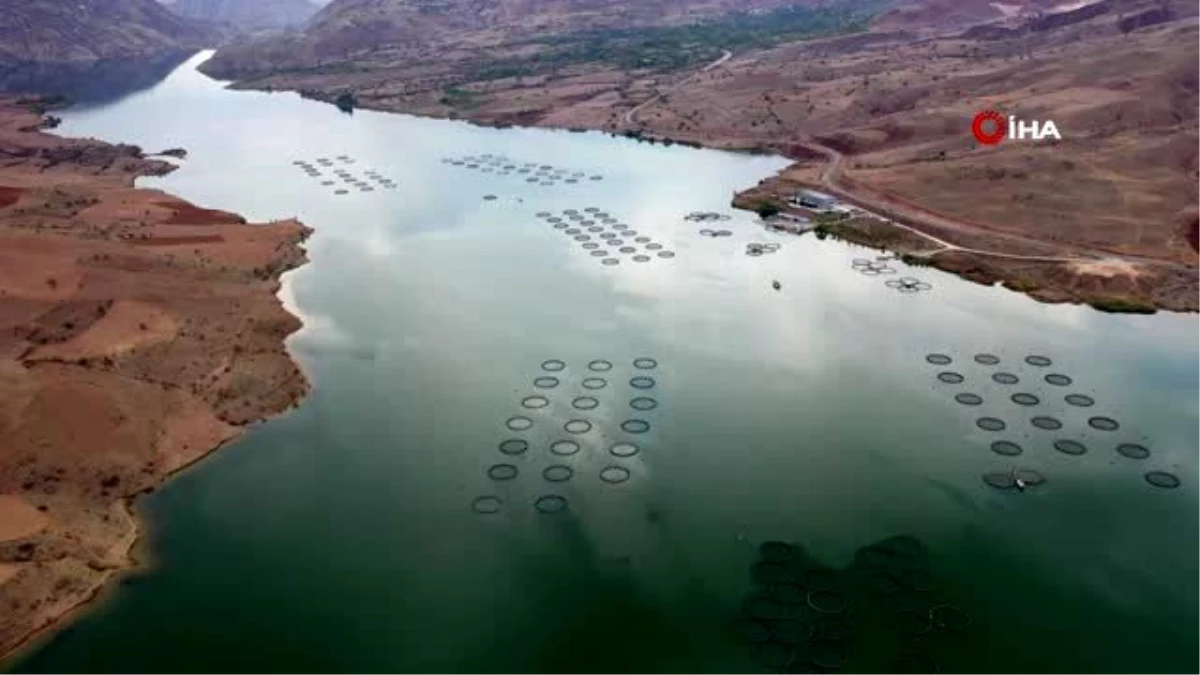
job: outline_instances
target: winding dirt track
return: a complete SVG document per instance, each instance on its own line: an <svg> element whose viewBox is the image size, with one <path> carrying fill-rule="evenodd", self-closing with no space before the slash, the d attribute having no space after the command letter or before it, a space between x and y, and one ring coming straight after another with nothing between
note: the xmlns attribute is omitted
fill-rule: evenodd
<svg viewBox="0 0 1200 675"><path fill-rule="evenodd" d="M664 91L658 91L652 96L628 111L624 116L626 124L631 125L637 124L634 116L644 108L653 103L658 101L663 95L688 83L692 78L712 70L720 66L734 56L730 50L723 50L723 55L686 78L677 83Z"/></svg>

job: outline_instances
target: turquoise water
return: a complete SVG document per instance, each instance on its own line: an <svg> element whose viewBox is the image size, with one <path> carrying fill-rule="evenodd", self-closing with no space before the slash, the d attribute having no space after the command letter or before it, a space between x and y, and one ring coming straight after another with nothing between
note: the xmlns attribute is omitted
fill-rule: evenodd
<svg viewBox="0 0 1200 675"><path fill-rule="evenodd" d="M360 111L350 115L294 95L230 91L194 71L200 54L152 87L108 104L66 111L61 133L190 150L179 172L142 183L259 221L296 216L317 230L308 245L311 263L287 276L283 296L306 326L288 343L316 387L301 408L262 424L141 503L154 564L11 667L21 671L760 671L735 627L761 541L794 541L831 566L844 567L862 545L904 533L926 545L940 592L974 619L968 631L917 645L948 671L1193 671L1197 670L1197 555L1198 339L1195 315L1113 316L1074 306L1051 306L930 270L896 267L933 285L931 292L904 295L853 269L851 261L877 253L835 242L765 233L753 216L728 209L731 194L784 166L780 159L647 145L596 134L493 128ZM536 213L601 207L677 256L606 266ZM546 186L442 162L483 153L583 172L580 183ZM332 168L378 171L398 185L338 195L292 163L342 155L355 160ZM1024 492L992 490L981 475L1036 468L1048 481ZM592 421L576 455L558 457L547 449L573 417ZM619 430L638 394L656 398L649 432L634 437ZM532 385L547 358L568 363L557 388L540 392ZM964 384L939 384L929 352L950 354ZM653 390L628 387L638 357L656 358ZM1178 474L1179 489L1154 489L1142 476L1152 469ZM539 515L533 501L551 493L569 500L564 513ZM727 213L731 220L711 226L682 219L696 209ZM1143 443L1153 454L1138 462L1113 451L1120 442ZM547 483L540 473L553 462L573 468L571 481ZM500 513L479 515L470 506L482 494L501 498ZM492 481L485 472L496 462L518 467L515 481ZM995 455L988 444L1003 438L1023 445L1021 457ZM751 241L781 243L775 254L749 258L742 251ZM1084 442L1089 452L1073 457L1052 449L1061 437ZM631 480L613 486L598 477L609 464L625 467ZM633 438L641 447L633 458L614 458L607 447ZM532 447L518 457L497 450L509 437L524 437ZM1086 425L1090 415L1111 415L1122 427L1107 433ZM1029 424L1032 415L1054 415L1064 428L1047 432ZM1005 420L1004 432L985 432L974 423L983 414ZM529 432L511 432L504 421L517 413L534 420ZM1075 408L1062 400L1071 391L1094 397L1094 408ZM1042 403L1027 409L1008 400L1014 391L1032 392ZM542 410L522 410L520 400L538 392L550 401ZM600 407L583 413L569 406L580 395L595 395ZM1071 387L1052 387L1041 378L1051 370L1074 378ZM858 656L874 649L869 630L847 649ZM604 376L609 385L594 394L581 386L585 376ZM960 390L985 398L977 409L953 402ZM1002 368L1021 379L1003 386L988 377ZM730 238L699 237L702 227L728 228ZM615 364L608 374L586 371L594 358ZM1027 365L1029 353L1053 358L1049 369ZM1002 358L995 368L971 360L984 351Z"/></svg>

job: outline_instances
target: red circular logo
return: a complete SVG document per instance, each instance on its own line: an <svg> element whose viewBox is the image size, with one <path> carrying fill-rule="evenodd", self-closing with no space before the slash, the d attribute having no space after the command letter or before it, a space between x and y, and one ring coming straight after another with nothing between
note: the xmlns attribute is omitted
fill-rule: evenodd
<svg viewBox="0 0 1200 675"><path fill-rule="evenodd" d="M996 145L1007 136L1007 120L1002 114L994 110L986 110L978 113L974 118L972 124L972 133L979 143L986 145Z"/></svg>

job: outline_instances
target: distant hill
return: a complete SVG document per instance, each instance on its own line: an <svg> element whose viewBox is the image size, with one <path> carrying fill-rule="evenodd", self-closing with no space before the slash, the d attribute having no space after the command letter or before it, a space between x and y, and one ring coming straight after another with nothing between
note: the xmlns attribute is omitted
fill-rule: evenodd
<svg viewBox="0 0 1200 675"><path fill-rule="evenodd" d="M9 66L25 63L81 63L100 60L135 58L200 48L212 44L216 35L211 27L181 17L153 0L0 0L0 65Z"/></svg>
<svg viewBox="0 0 1200 675"><path fill-rule="evenodd" d="M239 31L253 31L301 27L325 4L304 0L162 0L163 3L182 16L226 24Z"/></svg>

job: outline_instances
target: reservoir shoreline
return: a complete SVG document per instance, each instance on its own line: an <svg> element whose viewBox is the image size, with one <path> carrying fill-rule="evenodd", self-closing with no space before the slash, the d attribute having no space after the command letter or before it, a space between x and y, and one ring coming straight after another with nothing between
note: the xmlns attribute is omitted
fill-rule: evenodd
<svg viewBox="0 0 1200 675"><path fill-rule="evenodd" d="M8 662L56 632L113 589L115 580L153 564L142 550L146 525L136 513L136 500L239 437L248 425L294 408L310 389L309 380L283 344L302 325L278 299L282 275L308 261L302 243L312 231L294 219L254 225L234 214L199 207L157 190L134 187L137 177L169 174L176 165L147 157L139 147L52 135L43 98L0 98L0 145L10 160L0 167L0 287L0 435L12 441L0 451L0 534L0 604L7 610L0 624L0 661Z"/></svg>

